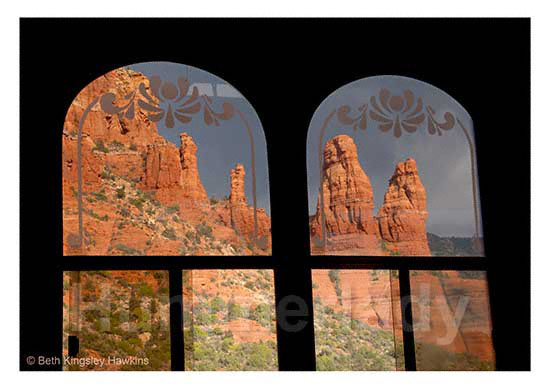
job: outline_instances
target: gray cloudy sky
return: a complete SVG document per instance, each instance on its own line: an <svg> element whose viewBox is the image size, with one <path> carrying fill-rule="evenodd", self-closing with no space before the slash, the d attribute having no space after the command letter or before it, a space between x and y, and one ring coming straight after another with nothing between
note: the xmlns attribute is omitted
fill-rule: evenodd
<svg viewBox="0 0 550 389"><path fill-rule="evenodd" d="M453 130L444 131L442 136L428 134L425 122L412 134L404 132L400 138L395 138L392 131L385 133L379 130L375 121L369 119L366 131L347 129L333 117L327 129L323 143L337 135L344 134L350 135L357 145L360 164L370 179L373 188L376 214L383 201L384 194L397 163L411 157L417 161L419 174L427 193L427 206L429 214L427 225L427 230L441 236L473 236L475 229L469 147L465 135L457 124ZM319 164L317 152L321 125L330 112L343 104L352 106L352 115L356 114L356 108L368 101L370 96L377 95L382 87L389 89L393 94L402 95L403 90L409 89L418 97L422 97L425 103L431 105L437 113L436 118L441 122L444 112L449 111L459 118L467 129L474 130L470 117L462 107L446 94L427 84L406 78L391 76L380 76L356 81L341 88L327 98L317 110L311 122L308 134L308 170L309 212L314 215L317 202L319 183Z"/></svg>

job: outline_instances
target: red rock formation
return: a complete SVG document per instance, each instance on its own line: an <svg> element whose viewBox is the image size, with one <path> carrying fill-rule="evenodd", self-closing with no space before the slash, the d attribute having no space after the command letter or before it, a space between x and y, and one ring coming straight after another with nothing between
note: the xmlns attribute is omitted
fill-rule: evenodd
<svg viewBox="0 0 550 389"><path fill-rule="evenodd" d="M426 192L419 176L415 159L408 158L405 162L398 163L394 173L389 182L389 186L384 197L384 202L378 214L381 237L386 243L387 248L394 254L403 256L416 255L431 255L426 234L426 222L428 215L426 208Z"/></svg>
<svg viewBox="0 0 550 389"><path fill-rule="evenodd" d="M143 111L136 105L135 113L136 118L130 121L127 118L105 114L97 103L91 110L83 124L82 133L82 163L83 181L86 186L85 190L96 190L100 182L100 176L106 167L121 176L127 176L131 178L139 178L142 173L140 152L145 150L147 145L163 139L157 132L156 127L147 117L147 113ZM149 90L149 80L141 74L126 69L120 68L106 74L87 85L78 95L70 106L66 116L63 133L62 157L63 161L63 184L64 198L69 199L73 191L77 189L77 136L80 119L84 111L94 99L108 92L114 93L117 98L114 103L121 106L124 101L122 97L134 92L142 82ZM115 149L112 153L102 153L103 147Z"/></svg>
<svg viewBox="0 0 550 389"><path fill-rule="evenodd" d="M243 164L237 164L234 169L231 170L230 175L230 190L231 188L229 199L231 205L234 206L246 204L245 187L245 172Z"/></svg>
<svg viewBox="0 0 550 389"><path fill-rule="evenodd" d="M470 279L462 278L457 271L446 271L439 274L429 271L414 272L411 278L411 292L413 304L413 318L417 326L415 330L415 341L437 345L451 352L473 354L486 361L494 361L494 350L491 335L492 328L486 280L482 278L478 279Z"/></svg>
<svg viewBox="0 0 550 389"><path fill-rule="evenodd" d="M148 145L146 151L144 176L142 180L142 189L147 190L155 190L155 197L162 203L166 205L179 204L181 209L185 208L189 210L197 207L198 203L204 203L208 202L208 196L202 184L198 171L196 152L197 148L191 136L183 132L180 136L182 142L179 151L175 145L162 139L154 144ZM187 216L195 213L188 211Z"/></svg>
<svg viewBox="0 0 550 389"><path fill-rule="evenodd" d="M199 175L196 154L197 148L191 136L186 133L180 134L181 145L180 149L181 171L181 178L182 186L185 192L185 196L191 199L199 201L208 201L208 196L203 186Z"/></svg>
<svg viewBox="0 0 550 389"><path fill-rule="evenodd" d="M329 270L316 270L312 272L312 281L317 286L313 291L314 298L319 297L322 304L330 307L335 311L344 313L352 319L360 321L374 327L392 331L396 323L401 329L400 299L397 279L390 282L390 270L338 270L339 285L341 295L337 296L336 286L329 277Z"/></svg>
<svg viewBox="0 0 550 389"><path fill-rule="evenodd" d="M230 180L231 190L229 198L230 218L230 224L238 233L248 241L251 242L254 235L254 209L247 204L245 192L245 172L243 164L238 164L230 171ZM264 209L257 208L257 230L256 243L261 247L270 247L271 243L270 220Z"/></svg>
<svg viewBox="0 0 550 389"><path fill-rule="evenodd" d="M148 113L135 105L135 112L136 118L130 120L116 115L105 114L97 103L89 113L83 127L83 134L95 141L100 140L107 142L117 141L128 146L133 144L142 149L147 145L153 143L161 137L157 132L156 126L148 118ZM122 98L136 91L142 82L149 91L149 81L144 75L125 68L120 68L106 74L90 83L80 92L71 105L68 111L65 122L65 130L69 133L77 131L81 115L94 98L109 92L114 93L116 98L114 104L118 106L124 105L127 101Z"/></svg>
<svg viewBox="0 0 550 389"><path fill-rule="evenodd" d="M346 135L340 135L328 141L324 150L322 193L323 198L327 241L323 246L322 232L321 193L317 205L317 212L310 220L310 231L312 239L312 253L317 254L367 255L430 255L426 231L426 192L419 178L415 160L410 159L397 165L384 199L384 203L376 217L371 213L374 206L373 193L369 178L359 164L356 147L352 138Z"/></svg>
<svg viewBox="0 0 550 389"><path fill-rule="evenodd" d="M173 144L164 141L156 144L152 144L147 146L145 161L145 167L144 178L142 181L144 189L155 190L167 188L182 188L182 172L178 150Z"/></svg>
<svg viewBox="0 0 550 389"><path fill-rule="evenodd" d="M374 207L373 194L369 178L365 173L359 163L356 146L352 138L346 135L340 135L328 141L325 146L324 155L322 194L323 198L326 230L330 245L337 250L356 248L361 248L372 254L379 254L378 241L378 225L371 212ZM313 236L322 237L321 197L318 198L317 211L311 223L311 231Z"/></svg>
<svg viewBox="0 0 550 389"><path fill-rule="evenodd" d="M228 200L211 204L198 172L197 146L187 133L180 134L181 144L179 148L158 134L156 125L148 119L148 113L135 104L135 117L129 120L122 115L111 115L103 112L99 103L92 108L83 126L82 138L83 214L84 240L82 247L70 248L69 238L78 235L77 176L77 133L81 115L94 99L108 92L115 95L114 105L121 106L127 102L122 96L129 96L143 83L149 90L149 81L145 76L127 69L117 69L97 79L84 88L74 100L67 114L62 137L63 215L64 253L68 255L222 255L251 254L251 235L254 229L253 209L247 205L244 193L244 169L240 192L241 199L230 208ZM258 209L258 236L264 244L254 254L268 254L271 243L270 220L264 210Z"/></svg>

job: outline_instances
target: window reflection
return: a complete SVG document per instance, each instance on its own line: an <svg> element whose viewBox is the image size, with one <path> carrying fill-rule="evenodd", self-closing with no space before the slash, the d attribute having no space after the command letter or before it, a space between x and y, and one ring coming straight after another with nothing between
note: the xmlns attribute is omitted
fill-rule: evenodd
<svg viewBox="0 0 550 389"><path fill-rule="evenodd" d="M273 280L273 270L188 270L183 272L184 337L185 349L185 370L278 370L277 357L274 287Z"/></svg>
<svg viewBox="0 0 550 389"><path fill-rule="evenodd" d="M492 328L485 272L477 271L411 271L411 287L417 370L495 370L495 358L491 334Z"/></svg>
<svg viewBox="0 0 550 389"><path fill-rule="evenodd" d="M170 370L169 296L168 285L168 271L84 271L80 272L63 272L63 356L69 356L69 336L78 337L79 353L64 360L63 369L71 370ZM80 289L80 293L75 295L72 291ZM79 273L77 278L74 273Z"/></svg>
<svg viewBox="0 0 550 389"><path fill-rule="evenodd" d="M333 270L313 270L312 275L314 303L315 342L317 370L404 370L400 301L397 271L381 270Z"/></svg>

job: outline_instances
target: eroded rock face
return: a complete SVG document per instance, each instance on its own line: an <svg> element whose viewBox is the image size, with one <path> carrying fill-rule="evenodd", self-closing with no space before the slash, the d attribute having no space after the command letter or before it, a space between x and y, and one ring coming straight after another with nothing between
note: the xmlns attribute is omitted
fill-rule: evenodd
<svg viewBox="0 0 550 389"><path fill-rule="evenodd" d="M444 271L439 274L429 271L420 271L415 273L411 279L411 291L415 314L414 319L418 327L415 331L415 339L419 342L434 344L444 348L451 352L473 354L483 360L494 361L494 350L491 335L492 324L490 318L490 309L487 291L487 284L485 278L469 279L461 277L457 271Z"/></svg>
<svg viewBox="0 0 550 389"><path fill-rule="evenodd" d="M372 187L369 179L359 164L356 147L351 137L344 135L333 138L326 144L324 152L324 174L323 191L327 230L331 234L342 234L360 232L376 235L377 229L371 212L374 207ZM319 199L318 208L322 207Z"/></svg>
<svg viewBox="0 0 550 389"><path fill-rule="evenodd" d="M389 182L389 186L384 197L384 202L379 212L378 217L382 239L387 242L388 247L395 255L430 255L426 231L426 222L428 215L426 208L426 192L419 176L415 159L410 158L405 161L397 164L393 175Z"/></svg>
<svg viewBox="0 0 550 389"><path fill-rule="evenodd" d="M399 310L399 295L398 282L390 283L390 272L382 270L338 270L338 285L340 295L337 294L336 286L329 276L329 270L315 270L312 274L313 283L318 287L313 290L313 298L319 297L322 304L331 307L334 311L344 313L351 319L360 321L370 326L392 331L395 324L400 324L401 317Z"/></svg>
<svg viewBox="0 0 550 389"><path fill-rule="evenodd" d="M191 199L199 201L208 201L208 196L202 184L199 174L196 154L197 150L197 147L192 138L192 137L185 133L180 134L181 145L180 149L181 171L181 178L182 186L185 192L185 196Z"/></svg>
<svg viewBox="0 0 550 389"><path fill-rule="evenodd" d="M145 173L142 181L144 189L154 190L177 187L181 188L183 186L182 179L182 172L178 150L175 145L167 142L158 142L160 143L148 145L145 160Z"/></svg>
<svg viewBox="0 0 550 389"><path fill-rule="evenodd" d="M231 190L229 198L230 222L232 228L249 242L253 241L254 233L254 211L253 207L249 206L246 199L245 190L245 170L243 164L238 164L230 171L230 180ZM257 208L257 237L256 235L257 244L261 247L271 247L271 226L270 219L267 215L264 209Z"/></svg>
<svg viewBox="0 0 550 389"><path fill-rule="evenodd" d="M325 222L327 234L330 238L334 247L345 248L361 247L371 251L377 251L378 233L377 223L372 213L374 205L372 188L368 177L363 170L359 163L356 146L352 138L346 135L340 135L328 141L324 148L323 180L322 193L324 206ZM316 214L311 223L311 228L313 236L322 236L321 198L319 196ZM348 237L341 240L342 236Z"/></svg>
<svg viewBox="0 0 550 389"><path fill-rule="evenodd" d="M230 175L230 187L231 189L229 199L231 205L234 206L239 205L246 204L245 187L245 170L243 164L237 164L234 169L231 170Z"/></svg>
<svg viewBox="0 0 550 389"><path fill-rule="evenodd" d="M328 141L324 150L322 195L324 200L324 209L327 238L326 245L323 249L322 232L321 196L319 196L316 213L310 220L310 231L312 238L312 252L335 253L346 255L430 255L426 231L426 193L419 176L415 161L410 159L397 165L378 216L373 215L374 202L372 187L369 179L359 163L356 147L352 138L346 135L340 135Z"/></svg>

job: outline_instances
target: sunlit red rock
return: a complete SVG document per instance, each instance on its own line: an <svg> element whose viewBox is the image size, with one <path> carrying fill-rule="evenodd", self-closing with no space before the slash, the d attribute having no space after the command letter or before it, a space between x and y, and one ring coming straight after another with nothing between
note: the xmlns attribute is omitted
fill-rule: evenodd
<svg viewBox="0 0 550 389"><path fill-rule="evenodd" d="M244 169L238 181L241 185L239 201L231 206L228 199L211 202L201 180L198 169L197 146L191 136L184 132L180 134L180 145L175 145L158 134L156 126L148 117L149 113L134 104L134 118L104 113L98 104L92 107L83 125L82 138L83 217L84 243L75 249L68 242L78 236L77 134L80 119L84 111L95 98L110 92L115 95L114 105L120 107L129 101L122 97L130 97L142 83L149 91L149 80L143 75L128 69L118 69L97 79L84 88L74 100L67 114L62 137L63 217L63 246L65 255L265 255L271 252L270 217L261 209L257 210L257 238L253 237L254 225L253 208L246 203ZM233 200L237 193L235 188Z"/></svg>
<svg viewBox="0 0 550 389"><path fill-rule="evenodd" d="M246 173L242 164L237 164L235 168L230 171L230 180L231 190L229 198L230 220L231 226L242 236L251 243L254 239L254 208L248 205L245 193L245 177ZM256 208L256 224L257 234L255 238L257 244L261 247L266 248L271 246L271 230L270 220L264 209Z"/></svg>
<svg viewBox="0 0 550 389"><path fill-rule="evenodd" d="M372 213L374 208L373 193L370 181L359 162L356 147L352 138L346 135L340 135L328 141L325 146L324 151L322 190L317 203L317 211L310 224L312 235L316 241L322 237L321 195L323 198L326 232L329 239L329 250L334 251L360 248L372 254L381 253L378 244L379 236L378 225Z"/></svg>
<svg viewBox="0 0 550 389"><path fill-rule="evenodd" d="M333 138L326 143L323 156L322 189L318 200L316 214L310 219L310 230L313 254L368 255L430 255L426 231L426 192L418 174L416 163L412 158L398 164L392 177L382 205L377 216L373 215L374 202L372 186L368 177L359 163L357 149L352 138L346 135L340 135ZM323 240L323 214L320 210L324 203L324 224L326 232L326 241Z"/></svg>
<svg viewBox="0 0 550 389"><path fill-rule="evenodd" d="M414 159L410 158L397 164L395 171L389 182L389 185L384 197L384 202L378 214L381 237L386 243L387 247L393 254L405 256L410 255L431 255L426 234L426 222L428 215L426 208L426 192L418 174L417 164Z"/></svg>
<svg viewBox="0 0 550 389"><path fill-rule="evenodd" d="M192 138L192 137L185 133L180 134L181 145L180 149L181 171L181 181L184 192L184 196L196 201L208 201L208 196L202 184L198 170L198 164L196 155L197 151L197 147Z"/></svg>

